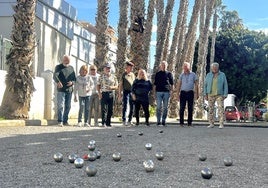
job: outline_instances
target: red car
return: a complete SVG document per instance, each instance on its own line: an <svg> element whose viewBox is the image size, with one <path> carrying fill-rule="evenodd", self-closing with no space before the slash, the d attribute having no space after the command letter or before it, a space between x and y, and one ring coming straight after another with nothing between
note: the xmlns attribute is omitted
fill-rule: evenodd
<svg viewBox="0 0 268 188"><path fill-rule="evenodd" d="M225 115L226 121L236 120L236 121L240 122L241 119L243 119L242 113L240 112L236 106L226 106L225 109Z"/></svg>

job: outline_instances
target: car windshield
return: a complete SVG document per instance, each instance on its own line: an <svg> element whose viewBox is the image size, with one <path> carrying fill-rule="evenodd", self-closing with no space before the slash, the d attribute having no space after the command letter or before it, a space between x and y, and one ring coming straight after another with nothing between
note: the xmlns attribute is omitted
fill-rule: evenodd
<svg viewBox="0 0 268 188"><path fill-rule="evenodd" d="M229 106L225 108L225 111L227 111L231 112L236 111L235 107L231 106Z"/></svg>

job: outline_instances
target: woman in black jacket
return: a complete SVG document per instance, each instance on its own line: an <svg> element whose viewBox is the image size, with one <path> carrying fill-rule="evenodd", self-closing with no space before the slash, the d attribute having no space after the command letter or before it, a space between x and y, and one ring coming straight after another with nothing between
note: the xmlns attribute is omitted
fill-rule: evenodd
<svg viewBox="0 0 268 188"><path fill-rule="evenodd" d="M150 81L148 79L145 70L141 69L140 69L138 73L137 79L134 82L132 86L132 93L133 99L135 102L135 109L136 125L139 125L139 115L140 107L142 106L143 109L145 114L145 121L147 126L149 126L149 93L152 89L152 85Z"/></svg>

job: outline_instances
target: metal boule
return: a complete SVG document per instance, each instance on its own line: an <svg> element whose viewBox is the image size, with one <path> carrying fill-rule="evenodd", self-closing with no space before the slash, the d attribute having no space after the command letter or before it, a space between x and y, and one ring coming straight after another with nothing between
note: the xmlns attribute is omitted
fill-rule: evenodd
<svg viewBox="0 0 268 188"><path fill-rule="evenodd" d="M96 141L94 140L90 140L89 143L89 145L95 145L96 143Z"/></svg>
<svg viewBox="0 0 268 188"><path fill-rule="evenodd" d="M118 152L114 153L112 156L113 160L117 162L121 160L121 154Z"/></svg>
<svg viewBox="0 0 268 188"><path fill-rule="evenodd" d="M156 169L155 168L154 164L152 160L147 160L143 162L143 165L147 173L148 172L152 172Z"/></svg>
<svg viewBox="0 0 268 188"><path fill-rule="evenodd" d="M62 154L58 152L54 154L53 157L56 162L62 162L63 158L63 154Z"/></svg>
<svg viewBox="0 0 268 188"><path fill-rule="evenodd" d="M97 156L95 152L90 152L88 155L88 160L91 161L95 161L97 158Z"/></svg>
<svg viewBox="0 0 268 188"><path fill-rule="evenodd" d="M74 163L75 159L78 158L78 155L77 155L73 153L74 154L70 154L68 157L68 159L70 163Z"/></svg>
<svg viewBox="0 0 268 188"><path fill-rule="evenodd" d="M81 158L77 158L74 162L75 167L78 168L82 168L84 164L84 160Z"/></svg>
<svg viewBox="0 0 268 188"><path fill-rule="evenodd" d="M163 160L164 158L164 153L162 152L157 152L155 155L158 160Z"/></svg>
<svg viewBox="0 0 268 188"><path fill-rule="evenodd" d="M164 131L163 130L159 130L159 133L163 133Z"/></svg>
<svg viewBox="0 0 268 188"><path fill-rule="evenodd" d="M143 135L143 132L139 132L138 135L141 136Z"/></svg>
<svg viewBox="0 0 268 188"><path fill-rule="evenodd" d="M95 152L96 154L97 159L100 159L101 157L101 152L99 150Z"/></svg>
<svg viewBox="0 0 268 188"><path fill-rule="evenodd" d="M117 137L122 137L122 134L121 133L117 133Z"/></svg>
<svg viewBox="0 0 268 188"><path fill-rule="evenodd" d="M205 161L207 158L207 156L203 154L199 154L198 156L200 161Z"/></svg>
<svg viewBox="0 0 268 188"><path fill-rule="evenodd" d="M94 151L96 147L95 144L90 144L89 143L88 148L90 151Z"/></svg>
<svg viewBox="0 0 268 188"><path fill-rule="evenodd" d="M95 165L90 165L86 167L86 172L89 177L95 176L97 172L97 167L96 169Z"/></svg>
<svg viewBox="0 0 268 188"><path fill-rule="evenodd" d="M225 158L224 159L224 165L227 166L232 166L233 165L233 161L232 161L231 157L227 157Z"/></svg>
<svg viewBox="0 0 268 188"><path fill-rule="evenodd" d="M213 174L210 168L206 167L207 168L204 168L201 172L202 177L205 179L210 179L213 175Z"/></svg>
<svg viewBox="0 0 268 188"><path fill-rule="evenodd" d="M152 148L152 144L151 143L147 143L146 142L145 147L147 150L151 150Z"/></svg>

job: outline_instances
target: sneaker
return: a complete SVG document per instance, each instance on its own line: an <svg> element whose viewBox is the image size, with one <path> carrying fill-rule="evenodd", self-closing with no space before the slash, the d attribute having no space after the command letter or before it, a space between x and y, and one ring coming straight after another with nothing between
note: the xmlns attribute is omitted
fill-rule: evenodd
<svg viewBox="0 0 268 188"><path fill-rule="evenodd" d="M161 126L161 123L159 122L158 121L156 125L158 126Z"/></svg>
<svg viewBox="0 0 268 188"><path fill-rule="evenodd" d="M123 121L122 125L124 126L128 126L128 123L125 121Z"/></svg>
<svg viewBox="0 0 268 188"><path fill-rule="evenodd" d="M208 128L213 128L214 126L214 124L210 124L210 125L206 127Z"/></svg>
<svg viewBox="0 0 268 188"><path fill-rule="evenodd" d="M134 125L138 126L139 124L139 122L135 122L137 123Z"/></svg>
<svg viewBox="0 0 268 188"><path fill-rule="evenodd" d="M84 123L85 128L86 127L90 127L91 126L87 123Z"/></svg>
<svg viewBox="0 0 268 188"><path fill-rule="evenodd" d="M222 125L221 123L219 126L219 129L223 129L224 127L223 123Z"/></svg>
<svg viewBox="0 0 268 188"><path fill-rule="evenodd" d="M63 127L63 123L62 122L58 122L58 126Z"/></svg>
<svg viewBox="0 0 268 188"><path fill-rule="evenodd" d="M82 122L78 122L77 126L80 127L82 127Z"/></svg>
<svg viewBox="0 0 268 188"><path fill-rule="evenodd" d="M166 122L162 122L162 125L165 126L166 126Z"/></svg>
<svg viewBox="0 0 268 188"><path fill-rule="evenodd" d="M179 124L180 127L184 127L184 124Z"/></svg>
<svg viewBox="0 0 268 188"><path fill-rule="evenodd" d="M188 124L188 127L195 127L191 124Z"/></svg>
<svg viewBox="0 0 268 188"><path fill-rule="evenodd" d="M128 126L133 126L134 124L130 121L128 122L127 123Z"/></svg>

